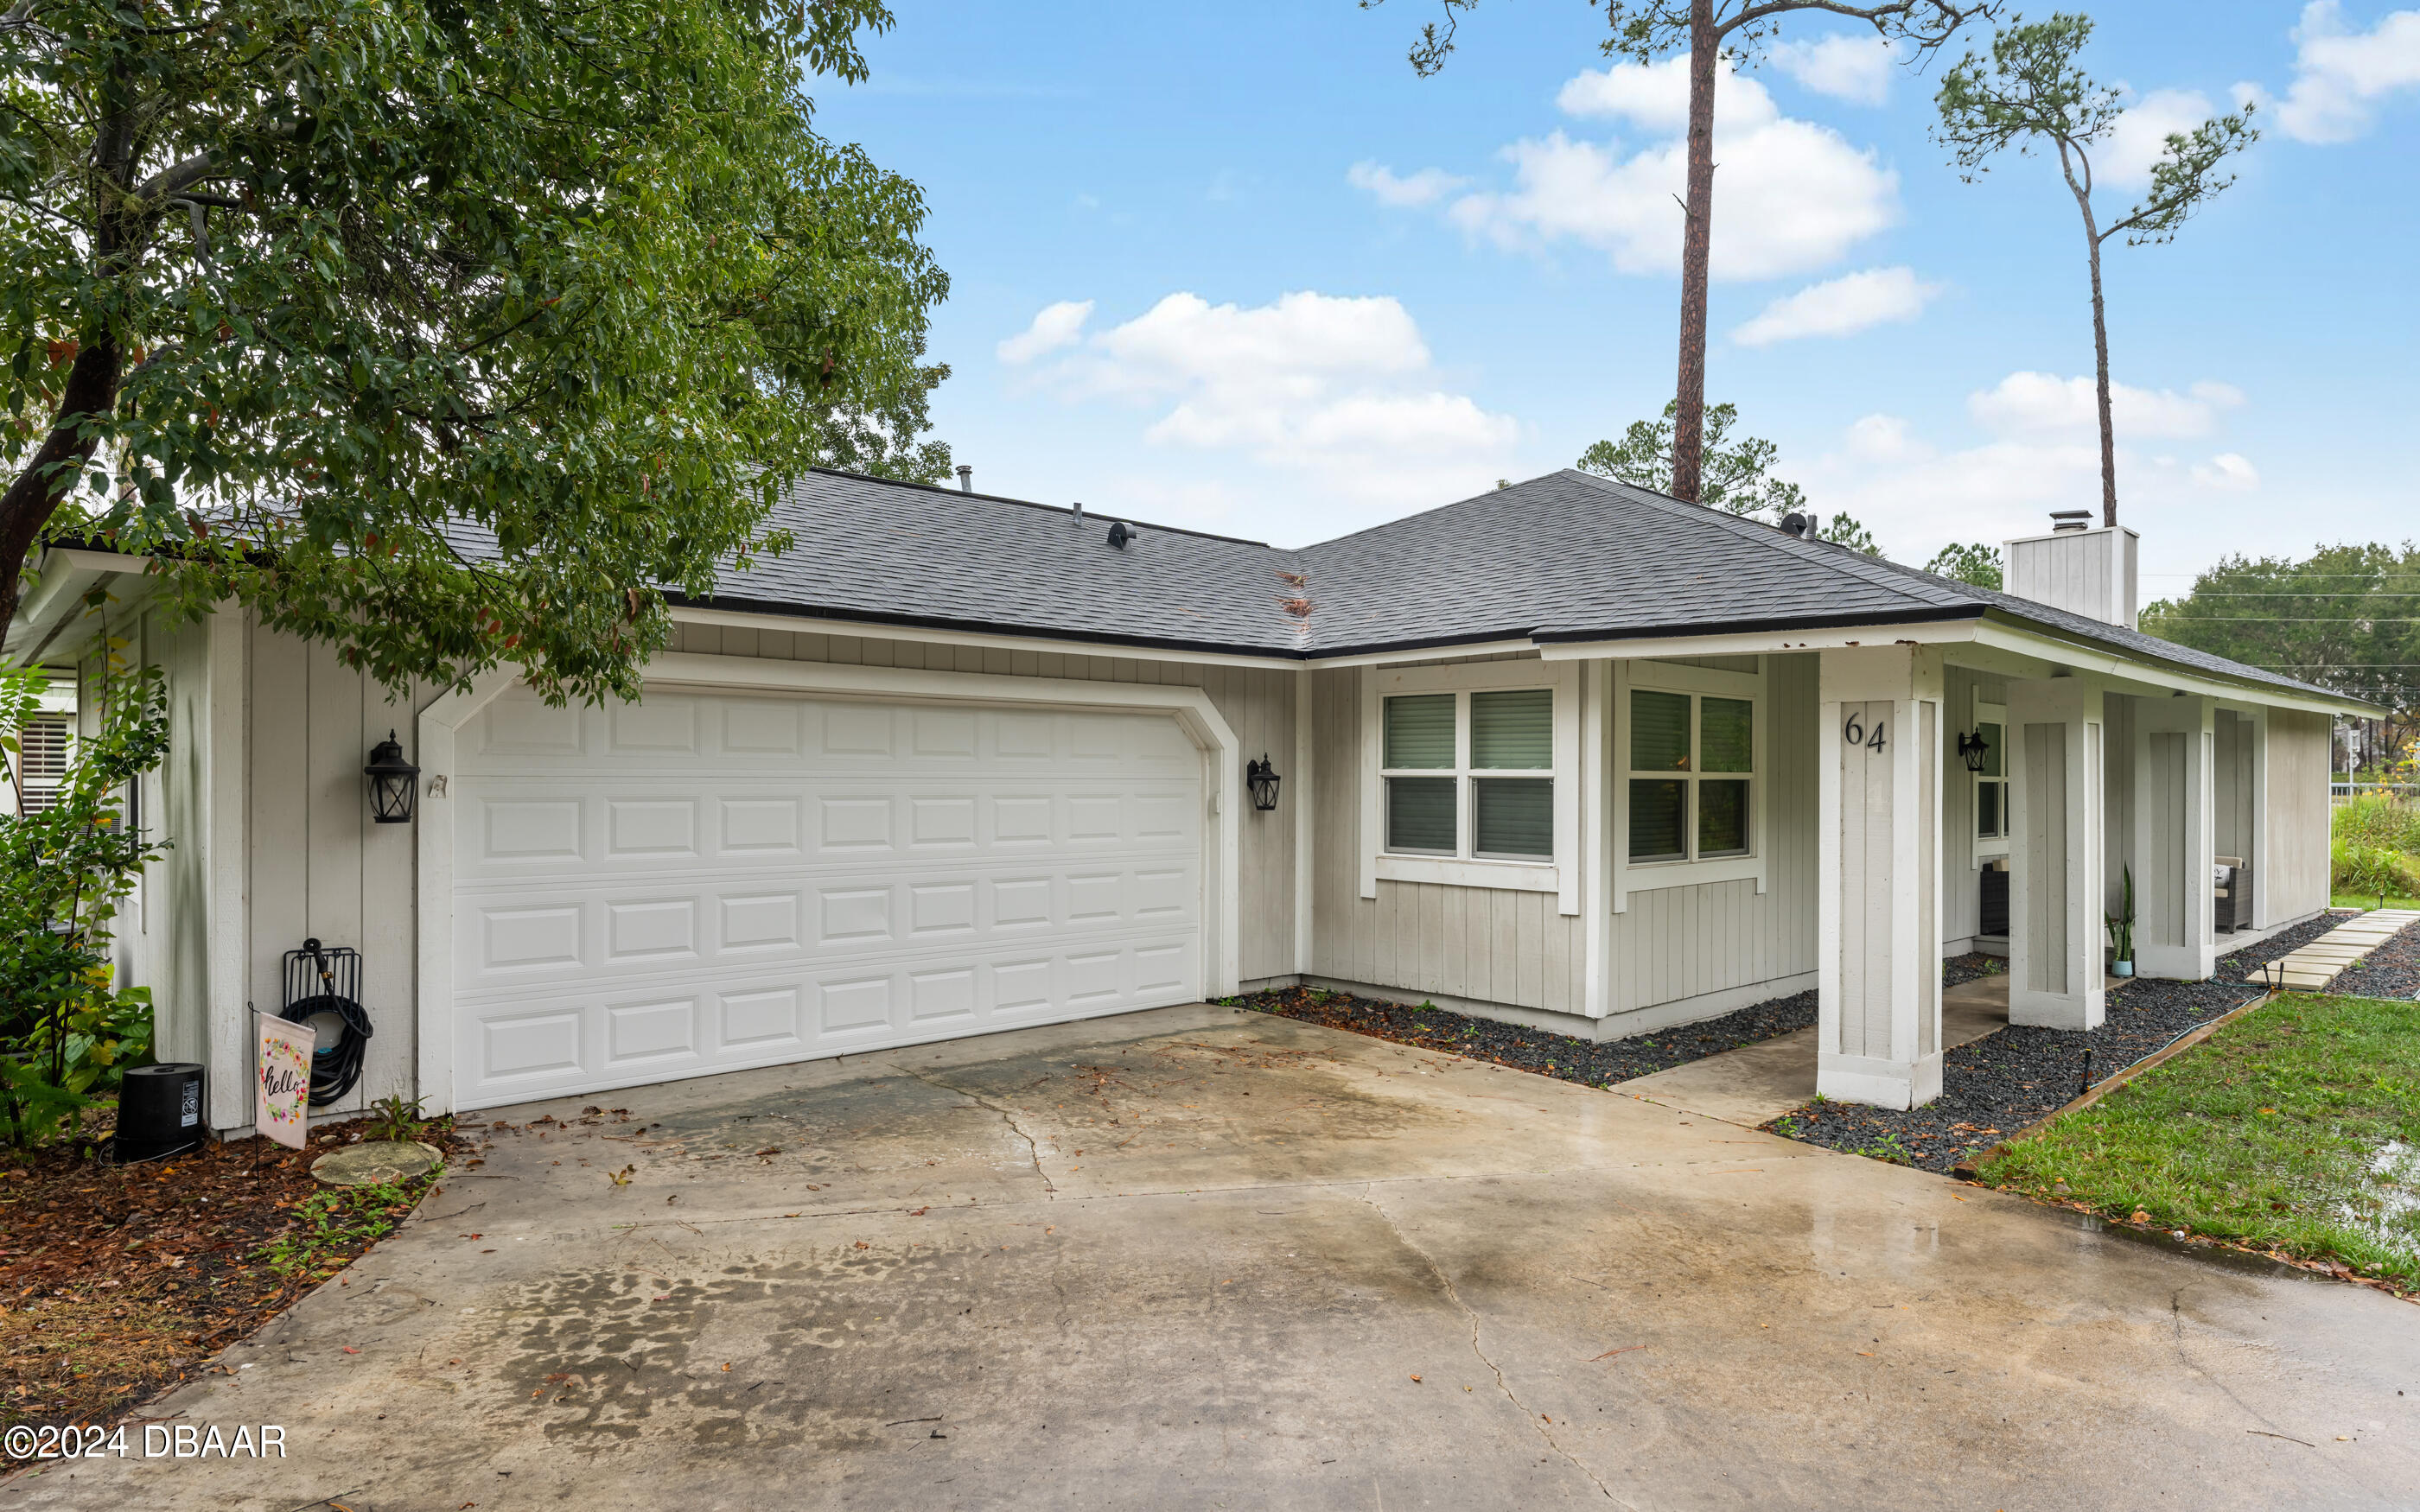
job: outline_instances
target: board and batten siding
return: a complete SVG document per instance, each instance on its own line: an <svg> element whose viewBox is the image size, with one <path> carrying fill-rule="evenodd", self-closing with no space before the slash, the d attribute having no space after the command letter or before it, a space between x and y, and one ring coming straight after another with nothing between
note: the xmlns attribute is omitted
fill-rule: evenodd
<svg viewBox="0 0 2420 1512"><path fill-rule="evenodd" d="M1774 982L1780 993L1810 986L1818 963L1819 795L1817 737L1819 658L1811 653L1766 656L1767 771L1760 774L1756 800L1767 805L1770 855L1765 892L1747 880L1627 892L1627 907L1612 918L1607 949L1613 1017ZM1615 736L1626 738L1626 724L1617 719ZM1626 837L1614 837L1618 857ZM1619 742L1607 742L1620 764ZM1629 1033L1616 1023L1608 1032Z"/></svg>
<svg viewBox="0 0 2420 1512"><path fill-rule="evenodd" d="M1295 672L1290 669L1228 667L1129 656L986 648L890 638L681 623L670 650L688 653L808 662L952 671L999 676L1202 687L1235 733L1244 760L1267 754L1282 779L1294 779ZM1294 975L1295 816L1300 805L1281 779L1279 808L1264 813L1246 805L1239 817L1240 890L1240 980L1245 986Z"/></svg>
<svg viewBox="0 0 2420 1512"><path fill-rule="evenodd" d="M2323 714L2272 708L2267 711L2265 763L2267 795L2261 811L2265 832L2259 872L2253 880L2255 918L2262 927L2325 909L2331 899L2331 719Z"/></svg>
<svg viewBox="0 0 2420 1512"><path fill-rule="evenodd" d="M1374 900L1359 897L1362 748L1359 669L1323 669L1312 673L1314 796L1312 976L1338 982L1562 1014L1587 1015L1585 917L1560 915L1554 894L1379 880ZM1779 992L1812 984L1817 945L1816 657L1801 655L1767 658L1768 771L1760 775L1758 800L1770 805L1772 856L1765 893L1748 880L1630 891L1624 910L1607 918L1608 1010L1603 1033L1639 1032L1672 1020L1648 1012L1661 1006L1780 982ZM1621 1021L1638 1013L1636 1030Z"/></svg>
<svg viewBox="0 0 2420 1512"><path fill-rule="evenodd" d="M1325 669L1311 672L1314 798L1312 976L1340 982L1566 1014L1585 1012L1583 918L1560 914L1555 893L1379 880L1374 900L1359 897L1362 748L1360 669Z"/></svg>

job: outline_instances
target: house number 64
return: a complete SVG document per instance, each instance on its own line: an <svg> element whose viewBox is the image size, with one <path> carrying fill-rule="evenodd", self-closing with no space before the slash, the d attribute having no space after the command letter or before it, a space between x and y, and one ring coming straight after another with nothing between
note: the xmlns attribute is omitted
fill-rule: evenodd
<svg viewBox="0 0 2420 1512"><path fill-rule="evenodd" d="M1869 732L1857 715L1850 714L1843 726L1844 743L1852 747L1861 746L1869 750L1880 751L1885 748L1885 721L1877 720Z"/></svg>

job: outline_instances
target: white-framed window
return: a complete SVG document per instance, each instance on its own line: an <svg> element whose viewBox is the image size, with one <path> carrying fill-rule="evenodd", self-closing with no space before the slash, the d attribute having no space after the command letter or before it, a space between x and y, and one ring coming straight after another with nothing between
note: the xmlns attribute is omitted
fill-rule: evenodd
<svg viewBox="0 0 2420 1512"><path fill-rule="evenodd" d="M1630 892L1752 878L1761 891L1766 882L1769 784L1765 669L1761 657L1725 657L1717 664L1641 659L1620 664L1615 693L1616 720L1612 755L1615 813L1613 841L1619 869L1618 900Z"/></svg>
<svg viewBox="0 0 2420 1512"><path fill-rule="evenodd" d="M1379 879L1564 894L1564 912L1576 910L1578 828L1578 681L1574 664L1521 660L1366 671L1363 896L1373 896Z"/></svg>
<svg viewBox="0 0 2420 1512"><path fill-rule="evenodd" d="M2009 854L2010 826L2008 767L2005 756L2007 712L2005 706L1985 702L1978 694L1976 699L1973 730L1985 742L1982 770L1972 774L1976 851L1978 860Z"/></svg>
<svg viewBox="0 0 2420 1512"><path fill-rule="evenodd" d="M1384 849L1390 854L1551 863L1554 859L1554 690L1549 687L1387 695L1381 698L1381 777L1386 788Z"/></svg>

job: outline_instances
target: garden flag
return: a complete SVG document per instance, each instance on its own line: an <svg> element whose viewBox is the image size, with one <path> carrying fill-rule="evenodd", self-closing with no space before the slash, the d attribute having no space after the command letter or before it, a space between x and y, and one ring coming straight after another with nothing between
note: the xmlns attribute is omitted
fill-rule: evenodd
<svg viewBox="0 0 2420 1512"><path fill-rule="evenodd" d="M256 1122L256 1132L298 1150L304 1149L307 1130L309 1083L316 1036L313 1026L259 1013L258 1080Z"/></svg>

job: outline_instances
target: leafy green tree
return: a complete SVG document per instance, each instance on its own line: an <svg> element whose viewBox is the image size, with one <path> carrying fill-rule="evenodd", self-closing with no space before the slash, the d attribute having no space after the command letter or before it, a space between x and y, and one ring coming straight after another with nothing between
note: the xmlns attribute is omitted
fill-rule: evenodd
<svg viewBox="0 0 2420 1512"><path fill-rule="evenodd" d="M781 487L815 462L928 479L946 471L947 451L921 438L939 367L923 363L927 314L947 283L917 239L925 210L917 186L814 131L808 88L816 78L863 79L860 37L892 23L880 0L0 0L0 409L14 472L0 483L0 629L15 614L29 551L44 540L78 536L156 556L170 601L192 609L236 595L278 629L325 640L392 688L416 678L457 681L509 656L551 696L633 694L638 665L670 638L664 593L703 594L723 571L789 544L763 521Z"/></svg>
<svg viewBox="0 0 2420 1512"><path fill-rule="evenodd" d="M150 1045L150 1006L147 989L113 989L109 950L112 920L147 861L166 848L130 824L122 800L129 784L158 766L169 744L164 694L157 670L127 671L118 641L108 647L100 730L80 741L52 804L37 812L0 816L0 1137L23 1146L53 1136ZM11 668L0 675L0 782L18 783L23 732L38 708L47 674Z"/></svg>
<svg viewBox="0 0 2420 1512"><path fill-rule="evenodd" d="M2000 549L1984 543L1952 544L1942 548L1925 566L1925 571L1971 585L1996 590L2004 587L2004 567Z"/></svg>
<svg viewBox="0 0 2420 1512"><path fill-rule="evenodd" d="M2323 548L2304 559L2229 557L2199 575L2185 598L2150 604L2139 616L2143 631L2165 640L2311 682L2397 711L2384 730L2384 750L2398 753L2420 728L2420 546L2406 542L2400 548L2378 543Z"/></svg>
<svg viewBox="0 0 2420 1512"><path fill-rule="evenodd" d="M1767 440L1743 436L1734 443L1728 439L1738 418L1735 406L1722 402L1706 410L1699 502L1742 516L1761 517L1775 521L1806 504L1800 486L1773 475L1778 447ZM1576 463L1581 470L1680 498L1673 486L1673 439L1679 402L1668 403L1659 420L1633 422L1619 440L1598 440L1585 451Z"/></svg>
<svg viewBox="0 0 2420 1512"><path fill-rule="evenodd" d="M2082 218L2086 243L2095 351L2104 526L2116 526L2118 514L2109 362L2102 271L2102 249L2113 237L2135 246L2168 242L2192 215L2235 181L2223 165L2256 141L2251 106L2207 121L2189 133L2169 133L2144 199L2103 226L2095 208L2092 153L2106 140L2122 114L2120 90L2097 84L2075 62L2094 25L2085 15L2059 13L2040 23L2016 20L1994 35L1989 58L1971 53L1945 75L1936 98L1940 119L1934 131L1969 183L1988 172L1991 159L2011 147L2023 156L2046 143L2055 152Z"/></svg>
<svg viewBox="0 0 2420 1512"><path fill-rule="evenodd" d="M1822 521L1818 538L1842 546L1878 559L1885 559L1886 555L1869 529L1845 514L1836 514Z"/></svg>
<svg viewBox="0 0 2420 1512"><path fill-rule="evenodd" d="M1758 63L1787 13L1817 11L1868 24L1880 38L1898 44L1905 61L1920 65L1969 21L1993 17L2001 0L1896 0L1861 6L1842 0L1590 0L1604 8L1610 30L1602 53L1645 65L1677 54L1689 57L1690 91L1686 134L1678 376L1668 493L1685 501L1701 501L1701 457L1711 462L1714 442L1706 436L1709 415L1704 400L1714 176L1714 93L1721 58L1743 69ZM1441 0L1444 21L1424 24L1408 60L1421 78L1435 74L1454 50L1460 20L1479 0ZM1383 0L1359 0L1363 8L1373 8Z"/></svg>

